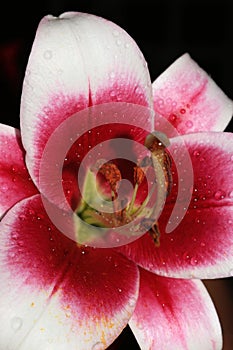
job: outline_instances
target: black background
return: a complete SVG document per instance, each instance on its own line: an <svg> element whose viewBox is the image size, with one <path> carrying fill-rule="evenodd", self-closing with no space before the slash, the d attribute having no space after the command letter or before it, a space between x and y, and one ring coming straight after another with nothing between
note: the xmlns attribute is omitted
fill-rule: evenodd
<svg viewBox="0 0 233 350"><path fill-rule="evenodd" d="M194 60L207 71L226 94L233 100L233 55L232 51L233 37L232 23L233 7L233 1L189 0L156 0L152 1L146 0L137 1L127 0L109 1L105 0L99 1L90 0L76 1L55 0L43 1L31 1L27 2L22 0L15 3L11 1L1 4L0 36L0 90L1 94L0 105L0 122L14 126L19 128L19 110L21 89L25 68L38 23L43 16L49 14L58 15L63 12L71 10L92 13L109 19L121 26L134 38L142 51L147 61L152 81L168 67L173 61L184 53L189 52ZM208 287L214 299L223 325L225 341L224 350L233 349L233 325L232 279L226 279L208 282ZM110 349L138 349L136 342L127 329L118 340L112 345ZM227 131L232 131L232 123L228 126Z"/></svg>

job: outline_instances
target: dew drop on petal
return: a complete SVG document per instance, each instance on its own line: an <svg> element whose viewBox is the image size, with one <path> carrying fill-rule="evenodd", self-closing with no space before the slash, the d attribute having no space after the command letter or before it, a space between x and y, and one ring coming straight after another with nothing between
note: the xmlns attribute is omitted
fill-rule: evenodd
<svg viewBox="0 0 233 350"><path fill-rule="evenodd" d="M183 255L183 259L188 260L190 259L190 257L189 253L185 252Z"/></svg>
<svg viewBox="0 0 233 350"><path fill-rule="evenodd" d="M20 317L14 317L11 321L11 326L14 331L16 331L20 329L22 327L23 321Z"/></svg>
<svg viewBox="0 0 233 350"><path fill-rule="evenodd" d="M8 186L6 184L2 184L0 188L1 192L3 192L4 193L8 191Z"/></svg>
<svg viewBox="0 0 233 350"><path fill-rule="evenodd" d="M195 157L199 157L200 156L200 152L196 150L193 152L193 154Z"/></svg>
<svg viewBox="0 0 233 350"><path fill-rule="evenodd" d="M113 89L110 93L111 98L112 97L115 97L116 95L116 93Z"/></svg>
<svg viewBox="0 0 233 350"><path fill-rule="evenodd" d="M43 55L43 57L47 60L51 59L52 57L52 51L50 50L46 50Z"/></svg>
<svg viewBox="0 0 233 350"><path fill-rule="evenodd" d="M230 191L228 195L229 195L229 198L233 198L233 191Z"/></svg>
<svg viewBox="0 0 233 350"><path fill-rule="evenodd" d="M198 264L198 260L196 258L192 257L190 260L191 265L194 266Z"/></svg>
<svg viewBox="0 0 233 350"><path fill-rule="evenodd" d="M27 216L26 218L26 215L22 214L19 216L19 220L23 221L26 220Z"/></svg>
<svg viewBox="0 0 233 350"><path fill-rule="evenodd" d="M28 212L29 215L34 216L35 215L35 211L33 209L29 209Z"/></svg>
<svg viewBox="0 0 233 350"><path fill-rule="evenodd" d="M216 200L220 200L225 198L226 194L224 191L220 190L219 190L214 193L214 197Z"/></svg>
<svg viewBox="0 0 233 350"><path fill-rule="evenodd" d="M189 128L193 127L193 122L191 120L187 120L189 121L186 121L185 125L187 125L185 126Z"/></svg>
<svg viewBox="0 0 233 350"><path fill-rule="evenodd" d="M143 330L144 328L144 327L143 323L139 323L138 322L137 327L139 330Z"/></svg>
<svg viewBox="0 0 233 350"><path fill-rule="evenodd" d="M129 301L129 305L130 307L134 307L136 305L137 299L136 297L132 297Z"/></svg>
<svg viewBox="0 0 233 350"><path fill-rule="evenodd" d="M175 114L170 114L169 119L172 121L176 121L177 117Z"/></svg>

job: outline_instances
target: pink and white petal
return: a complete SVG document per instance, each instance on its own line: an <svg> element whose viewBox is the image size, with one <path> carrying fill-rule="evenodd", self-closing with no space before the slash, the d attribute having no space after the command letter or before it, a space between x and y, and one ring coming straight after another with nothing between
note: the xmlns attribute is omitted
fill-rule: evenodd
<svg viewBox="0 0 233 350"><path fill-rule="evenodd" d="M204 70L199 67L196 62L192 60L188 54L185 54L179 58L163 73L157 78L153 84L154 110L158 114L155 125L155 129L165 132L169 137L179 134L185 134L193 132L206 131L223 131L232 118L233 110L233 103L222 91Z"/></svg>
<svg viewBox="0 0 233 350"><path fill-rule="evenodd" d="M93 105L111 102L127 102L152 107L152 89L149 75L144 58L133 39L122 29L110 21L91 15L79 13L64 13L59 17L47 16L43 18L38 28L26 72L22 94L21 113L21 124L23 143L27 153L27 164L32 177L38 184L38 169L42 153L46 143L50 136L60 124L76 112Z"/></svg>
<svg viewBox="0 0 233 350"><path fill-rule="evenodd" d="M213 304L210 297L201 281L197 280L183 280L160 277L144 270L140 270L140 290L137 305L129 324L142 350L152 350L156 349L193 350L200 349L205 350L216 349L220 350L222 347L222 337L220 324Z"/></svg>
<svg viewBox="0 0 233 350"><path fill-rule="evenodd" d="M158 274L172 277L191 278L215 278L233 276L233 156L233 133L204 133L185 135L181 137L172 139L172 144L170 148L171 154L175 152L181 156L173 166L173 188L171 194L168 198L163 211L159 219L159 227L161 232L160 247L155 247L151 237L147 234L140 239L130 245L118 248L127 256L141 266ZM170 234L169 223L176 221L176 216L171 216L178 190L182 191L184 200L191 187L185 187L186 180L190 175L188 170L185 174L185 166L182 161L184 151L183 140L185 143L193 165L194 179L192 198L186 213L183 219ZM183 180L178 187L177 174L174 166L183 167ZM181 197L178 208L178 219L184 211L184 202Z"/></svg>
<svg viewBox="0 0 233 350"><path fill-rule="evenodd" d="M129 166L124 164L119 164L119 158L126 159L136 162L141 157L143 157L142 152L145 152L144 141L147 134L151 132L151 110L140 105L117 102L119 103L109 103L102 105L97 105L81 111L72 116L56 129L47 143L40 161L39 182L40 192L44 194L50 201L61 207L67 207L67 200L73 209L77 208L79 197L79 189L84 188L80 178L85 179L87 170L92 168L100 160L114 160L118 159L118 166L122 174L128 172L127 176L133 180L133 175L128 170ZM80 175L79 170L84 172ZM77 130L79 130L79 134L77 136Z"/></svg>
<svg viewBox="0 0 233 350"><path fill-rule="evenodd" d="M25 152L21 143L21 139L20 134L18 130L6 125L0 124L0 150L1 148L0 157L0 193L1 197L0 208L0 218L11 207L16 203L22 199L33 195L39 192L34 185L29 175L25 165Z"/></svg>
<svg viewBox="0 0 233 350"><path fill-rule="evenodd" d="M134 310L138 294L139 284L139 273L136 265L110 249L103 250L99 249L78 248L76 244L58 231L49 220L43 208L40 196L36 195L17 204L6 214L1 223L0 252L1 295L0 300L0 348L12 350L21 347L25 350L35 350L54 349L63 350L68 348L91 349L96 344L96 348L103 349L112 343L126 325Z"/></svg>

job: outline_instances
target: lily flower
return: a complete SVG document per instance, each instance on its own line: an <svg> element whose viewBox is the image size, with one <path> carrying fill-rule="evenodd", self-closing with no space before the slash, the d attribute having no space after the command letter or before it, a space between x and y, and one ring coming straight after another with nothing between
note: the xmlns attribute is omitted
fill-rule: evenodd
<svg viewBox="0 0 233 350"><path fill-rule="evenodd" d="M134 41L125 31L110 21L88 14L69 12L56 18L50 15L43 18L39 25L26 70L21 103L21 132L5 125L0 126L0 190L1 194L0 209L1 224L0 247L0 348L10 350L64 350L68 349L91 350L106 349L129 323L141 349L222 349L221 328L215 308L200 279L232 276L233 260L233 171L233 135L223 131L232 117L233 104L206 73L186 54L179 58L152 84L144 57ZM90 206L97 197L94 181L101 193L100 208L105 203L111 210L103 212ZM119 230L132 222L131 230L123 230L122 242L117 235ZM78 170L83 181L81 190L77 184ZM123 147L113 144L115 138L121 138ZM65 217L66 202L73 214ZM126 148L128 157L122 160L121 154ZM91 234L91 229L99 233L98 240ZM147 175L152 181L152 185L146 183ZM123 179L132 186L125 188ZM61 181L57 183L57 176L61 173ZM143 228L138 234L133 229ZM108 149L101 150L106 142ZM96 148L98 153L89 153ZM75 232L68 230L75 226Z"/></svg>

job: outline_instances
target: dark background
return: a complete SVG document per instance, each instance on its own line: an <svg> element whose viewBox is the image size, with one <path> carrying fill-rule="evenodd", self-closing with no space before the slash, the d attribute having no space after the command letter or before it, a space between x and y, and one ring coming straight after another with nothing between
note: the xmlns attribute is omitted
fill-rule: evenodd
<svg viewBox="0 0 233 350"><path fill-rule="evenodd" d="M14 126L19 128L19 109L21 89L25 68L38 23L43 16L49 14L58 15L63 12L71 10L92 13L109 19L121 26L134 38L142 51L148 63L152 81L168 67L173 61L184 53L189 52L194 60L211 75L214 80L229 97L233 99L233 55L232 51L233 37L232 23L233 7L233 1L229 0L214 1L208 0L150 0L124 0L108 0L96 1L92 0L72 1L64 0L32 1L27 2L22 0L17 2L8 1L1 4L0 37L0 90L1 94L0 115L0 122ZM232 279L219 280L207 282L207 286L214 299L223 325L225 341L224 350L233 349L233 322ZM127 329L122 335L110 348L115 349L138 349L136 342ZM232 131L232 122L226 130Z"/></svg>

